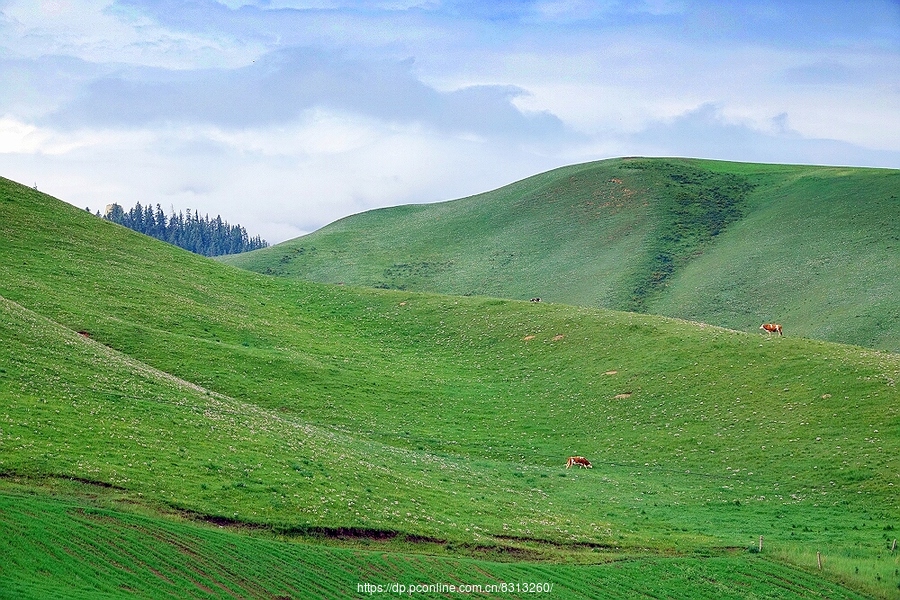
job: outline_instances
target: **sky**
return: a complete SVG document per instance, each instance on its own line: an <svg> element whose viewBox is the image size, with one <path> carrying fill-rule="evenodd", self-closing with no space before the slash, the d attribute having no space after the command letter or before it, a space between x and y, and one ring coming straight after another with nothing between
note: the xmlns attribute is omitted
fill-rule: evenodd
<svg viewBox="0 0 900 600"><path fill-rule="evenodd" d="M754 162L820 164L900 168L900 0L809 1L563 0L0 0L0 174L93 212L111 203L161 206L165 212L195 210L239 224L273 244L308 233L342 217L378 207L448 200L490 190L559 166L620 156L683 156Z"/></svg>

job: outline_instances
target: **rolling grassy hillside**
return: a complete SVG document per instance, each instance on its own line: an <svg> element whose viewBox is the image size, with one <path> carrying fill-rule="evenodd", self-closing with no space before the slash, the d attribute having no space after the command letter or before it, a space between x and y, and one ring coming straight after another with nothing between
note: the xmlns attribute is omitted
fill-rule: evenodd
<svg viewBox="0 0 900 600"><path fill-rule="evenodd" d="M900 484L900 356L793 337L771 338L666 318L582 307L322 285L241 271L135 234L23 186L0 179L0 549L0 595L177 596L335 597L355 593L357 583L495 583L511 580L554 583L554 597L631 597L642 590L673 597L894 597L900 589L900 564L890 548L900 523L896 486ZM563 462L571 453L589 456L595 469L566 471ZM751 553L761 534L766 537L763 553ZM825 557L824 570L816 569L816 551Z"/></svg>
<svg viewBox="0 0 900 600"><path fill-rule="evenodd" d="M484 194L449 202L376 210L346 218L311 234L257 252L224 258L227 263L259 272L318 281L442 293L528 299L535 296L554 302L663 314L748 331L767 321L781 321L789 334L900 352L900 170L725 163L701 160L633 158L603 161L560 168Z"/></svg>

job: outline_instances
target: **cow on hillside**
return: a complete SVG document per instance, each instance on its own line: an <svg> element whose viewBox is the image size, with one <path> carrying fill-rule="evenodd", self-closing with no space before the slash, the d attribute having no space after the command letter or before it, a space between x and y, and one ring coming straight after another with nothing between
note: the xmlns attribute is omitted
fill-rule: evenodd
<svg viewBox="0 0 900 600"><path fill-rule="evenodd" d="M584 468L592 468L591 464L585 457L577 456L572 456L567 459L566 468L570 468L575 465Z"/></svg>
<svg viewBox="0 0 900 600"><path fill-rule="evenodd" d="M781 324L771 323L761 324L760 329L764 330L770 334L777 332L779 335L783 335L782 328Z"/></svg>

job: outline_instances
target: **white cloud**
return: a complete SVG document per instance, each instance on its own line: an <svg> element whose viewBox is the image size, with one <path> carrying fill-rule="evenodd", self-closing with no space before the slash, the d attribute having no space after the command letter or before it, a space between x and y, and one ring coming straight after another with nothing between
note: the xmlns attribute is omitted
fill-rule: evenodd
<svg viewBox="0 0 900 600"><path fill-rule="evenodd" d="M2 117L0 121L0 154L28 154L42 156L54 156L65 155L91 148L112 148L142 145L155 136L153 131L117 130L113 129L103 130L84 128L72 131L62 131L49 127L39 126L10 117Z"/></svg>
<svg viewBox="0 0 900 600"><path fill-rule="evenodd" d="M19 121L13 118L0 118L0 153L25 154L30 154L38 151L38 149L45 145L47 134L40 132L36 126Z"/></svg>
<svg viewBox="0 0 900 600"><path fill-rule="evenodd" d="M352 151L375 143L384 133L378 122L347 115L332 113L319 109L313 109L308 111L294 123L263 128L228 130L216 128L210 130L210 139L224 144L236 150L265 157L327 155L336 155Z"/></svg>
<svg viewBox="0 0 900 600"><path fill-rule="evenodd" d="M882 151L865 148L842 140L808 137L800 134L792 127L792 120L788 112L773 116L760 126L752 120L737 118L727 115L719 105L705 104L673 119L669 119L648 125L643 131L621 138L624 143L630 144L636 154L701 157L735 161L895 167L900 164L900 149Z"/></svg>
<svg viewBox="0 0 900 600"><path fill-rule="evenodd" d="M1 159L7 176L29 185L35 181L41 189L79 206L97 210L112 202L130 206L137 202L181 210L189 208L237 222L270 241L279 241L310 231L343 216L376 207L415 202L433 202L481 192L560 164L501 143L479 142L434 133L415 126L393 126L350 115L315 110L296 122L267 129L232 130L209 126L135 130L79 131L62 135L3 120L0 137L5 142L8 130L19 145Z"/></svg>
<svg viewBox="0 0 900 600"><path fill-rule="evenodd" d="M594 2L559 0L508 3L323 0L194 0L0 0L0 173L79 205L102 209L109 202L155 204L218 214L276 242L349 214L379 206L449 199L490 189L562 164L632 154L688 155L741 160L842 163L900 167L900 88L894 75L900 57L900 9L888 3L870 0L859 10L834 1L801 6L792 18L780 4L753 5L659 0Z"/></svg>
<svg viewBox="0 0 900 600"><path fill-rule="evenodd" d="M204 67L232 67L248 63L264 50L260 44L218 35L213 36L175 30L162 26L142 12L115 5L109 0L10 0L3 9L4 20L0 30L7 40L0 45L5 46L8 56L36 59L48 55L69 56L96 63L116 62L177 69Z"/></svg>

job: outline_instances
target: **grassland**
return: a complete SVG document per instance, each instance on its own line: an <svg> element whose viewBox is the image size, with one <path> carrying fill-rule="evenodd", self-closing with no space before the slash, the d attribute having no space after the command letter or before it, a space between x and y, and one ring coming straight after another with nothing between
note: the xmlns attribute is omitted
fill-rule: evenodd
<svg viewBox="0 0 900 600"><path fill-rule="evenodd" d="M518 561L499 562L396 550L391 552L288 541L223 528L198 525L171 518L156 518L85 501L81 496L50 499L14 490L4 490L0 503L5 526L14 525L0 541L6 562L0 567L0 593L5 597L45 597L85 598L134 596L194 598L222 597L309 598L372 597L360 589L360 583L388 587L395 581L409 586L426 581L483 587L463 596L473 598L521 597L604 598L628 599L645 595L651 579L656 596L701 598L796 597L864 598L809 572L799 571L760 556L736 555L629 558L589 565L565 565ZM495 593L486 590L487 585L521 587L532 582L542 583L546 593ZM415 593L421 597L435 597L439 594ZM410 594L382 594L407 598Z"/></svg>
<svg viewBox="0 0 900 600"><path fill-rule="evenodd" d="M546 301L660 314L752 332L764 321L782 322L788 334L900 352L900 170L732 163L700 160L634 158L609 160L561 168L476 196L442 203L382 209L348 217L311 234L257 252L225 258L228 263L259 272L315 281L444 293L527 299L537 296Z"/></svg>
<svg viewBox="0 0 900 600"><path fill-rule="evenodd" d="M895 597L900 589L900 563L890 547L900 525L900 393L900 356L871 350L791 337L775 338L647 315L561 305L326 285L253 274L190 254L100 220L31 189L3 180L0 184L0 545L0 595L175 596L338 597L366 582L438 583L554 582L552 597L631 597L642 592L672 597ZM571 453L591 457L594 470L565 471L563 461ZM826 559L819 572L816 551Z"/></svg>

